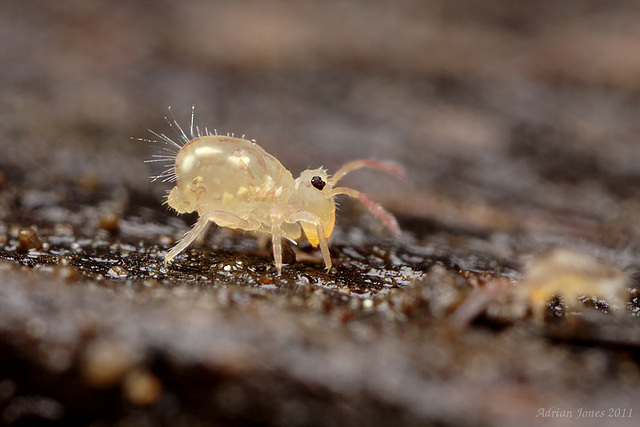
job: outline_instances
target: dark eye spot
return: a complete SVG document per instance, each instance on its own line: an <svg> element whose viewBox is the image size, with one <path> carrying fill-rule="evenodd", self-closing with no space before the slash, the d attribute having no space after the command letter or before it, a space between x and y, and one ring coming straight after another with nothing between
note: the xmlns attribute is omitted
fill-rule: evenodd
<svg viewBox="0 0 640 427"><path fill-rule="evenodd" d="M325 187L326 183L324 182L320 176L315 176L311 178L311 183L316 189L321 190Z"/></svg>

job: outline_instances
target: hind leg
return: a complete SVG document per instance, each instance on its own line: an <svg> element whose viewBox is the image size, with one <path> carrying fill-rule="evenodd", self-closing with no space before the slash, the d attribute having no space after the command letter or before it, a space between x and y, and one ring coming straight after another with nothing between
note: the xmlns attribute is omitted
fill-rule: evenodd
<svg viewBox="0 0 640 427"><path fill-rule="evenodd" d="M210 221L222 226L247 230L252 230L256 228L254 224L231 213L222 211L211 211L202 215L192 228L168 253L165 257L165 265L167 265L178 255L183 251L200 235L206 230Z"/></svg>
<svg viewBox="0 0 640 427"><path fill-rule="evenodd" d="M280 225L274 222L273 222L271 227L272 241L272 250L275 264L279 275L281 274L282 264L282 249L281 245L282 243L281 238L282 240Z"/></svg>

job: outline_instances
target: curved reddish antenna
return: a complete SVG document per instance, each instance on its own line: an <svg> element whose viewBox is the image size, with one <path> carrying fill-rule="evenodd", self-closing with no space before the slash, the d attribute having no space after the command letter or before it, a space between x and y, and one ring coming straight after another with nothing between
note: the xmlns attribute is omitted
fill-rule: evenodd
<svg viewBox="0 0 640 427"><path fill-rule="evenodd" d="M382 161L367 159L360 159L348 163L342 166L333 176L329 178L329 184L334 185L345 175L351 172L364 167L368 167L384 171L403 179L407 179L407 172L400 164L390 161Z"/></svg>
<svg viewBox="0 0 640 427"><path fill-rule="evenodd" d="M398 223L395 217L380 205L361 192L347 187L337 187L332 190L331 195L333 196L341 194L344 194L357 199L362 203L393 233L395 237L400 237L401 233Z"/></svg>

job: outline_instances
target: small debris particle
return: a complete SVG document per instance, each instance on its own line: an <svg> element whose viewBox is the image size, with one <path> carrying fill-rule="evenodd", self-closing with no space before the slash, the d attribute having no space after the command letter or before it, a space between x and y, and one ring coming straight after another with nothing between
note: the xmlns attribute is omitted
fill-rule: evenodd
<svg viewBox="0 0 640 427"><path fill-rule="evenodd" d="M133 363L132 355L123 347L117 344L106 341L92 342L85 351L84 358L82 365L82 374L84 378L88 383L97 388L107 388L118 384L122 379Z"/></svg>
<svg viewBox="0 0 640 427"><path fill-rule="evenodd" d="M90 172L81 174L78 178L77 181L78 186L82 189L89 192L93 192L99 190L103 183L101 177L98 175Z"/></svg>
<svg viewBox="0 0 640 427"><path fill-rule="evenodd" d="M18 232L18 249L22 251L27 251L31 249L42 249L42 242L35 231L29 227L23 227Z"/></svg>
<svg viewBox="0 0 640 427"><path fill-rule="evenodd" d="M118 265L116 265L112 267L107 271L107 275L114 278L125 278L129 276L129 271L123 267Z"/></svg>
<svg viewBox="0 0 640 427"><path fill-rule="evenodd" d="M16 391L16 384L12 380L8 379L3 379L5 380L0 381L0 402L6 401L14 395Z"/></svg>
<svg viewBox="0 0 640 427"><path fill-rule="evenodd" d="M73 227L69 224L66 224L58 223L54 225L54 234L59 235L68 235L72 236L74 235L74 231Z"/></svg>
<svg viewBox="0 0 640 427"><path fill-rule="evenodd" d="M99 228L115 234L119 231L119 224L120 216L117 214L112 212L108 212L101 216L98 226Z"/></svg>
<svg viewBox="0 0 640 427"><path fill-rule="evenodd" d="M47 325L42 319L38 318L31 318L26 324L26 331L31 337L38 338L42 337L47 331Z"/></svg>
<svg viewBox="0 0 640 427"><path fill-rule="evenodd" d="M142 282L142 283L145 288L156 288L160 286L160 282L158 280L154 279L147 279Z"/></svg>
<svg viewBox="0 0 640 427"><path fill-rule="evenodd" d="M145 370L134 370L127 375L124 381L124 396L132 403L139 406L143 406L151 404L156 401L162 391L162 386L157 377Z"/></svg>
<svg viewBox="0 0 640 427"><path fill-rule="evenodd" d="M259 278L259 282L262 286L263 285L273 284L274 282L272 278L266 276Z"/></svg>
<svg viewBox="0 0 640 427"><path fill-rule="evenodd" d="M166 247L174 244L176 242L172 238L166 235L159 235L157 239L159 244L162 246Z"/></svg>
<svg viewBox="0 0 640 427"><path fill-rule="evenodd" d="M338 293L340 293L342 295L347 295L347 296L351 294L351 292L350 288L346 286L341 286L343 287L338 288Z"/></svg>
<svg viewBox="0 0 640 427"><path fill-rule="evenodd" d="M79 278L80 274L74 267L67 265L60 264L55 268L54 273L59 277L65 280L73 280Z"/></svg>

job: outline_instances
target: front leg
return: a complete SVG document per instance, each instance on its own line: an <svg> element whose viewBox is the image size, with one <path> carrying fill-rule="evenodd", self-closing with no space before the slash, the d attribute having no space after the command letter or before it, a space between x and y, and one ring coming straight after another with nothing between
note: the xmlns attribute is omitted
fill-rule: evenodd
<svg viewBox="0 0 640 427"><path fill-rule="evenodd" d="M311 212L307 211L299 211L291 216L291 222L298 222L298 221L310 223L316 226L319 243L326 269L328 272L331 269L332 265L331 257L325 233L324 227L320 218L316 215Z"/></svg>

